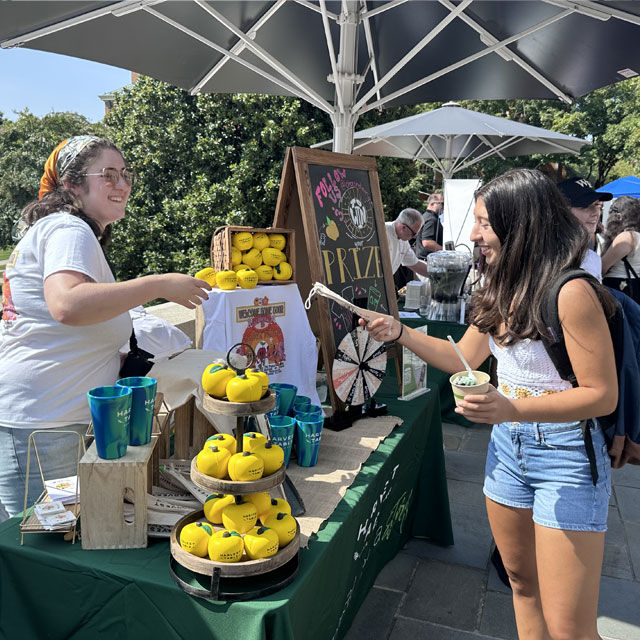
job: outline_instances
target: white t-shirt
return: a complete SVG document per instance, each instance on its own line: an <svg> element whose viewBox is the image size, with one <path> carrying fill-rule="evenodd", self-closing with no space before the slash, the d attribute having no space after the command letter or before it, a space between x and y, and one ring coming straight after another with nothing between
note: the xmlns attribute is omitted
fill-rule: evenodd
<svg viewBox="0 0 640 640"><path fill-rule="evenodd" d="M600 281L602 281L602 263L601 258L595 251L588 249L580 266L583 269L595 277Z"/></svg>
<svg viewBox="0 0 640 640"><path fill-rule="evenodd" d="M392 273L395 273L401 265L410 267L418 263L418 259L415 253L411 247L408 241L398 239L393 222L386 222L385 225L391 260L391 267Z"/></svg>
<svg viewBox="0 0 640 640"><path fill-rule="evenodd" d="M64 270L71 270L85 274L98 283L111 283L114 279L98 241L87 224L78 218L66 213L55 213L38 221L17 245L6 267L3 286L3 316L0 339L0 425L19 428L35 428L58 427L75 423L89 423L90 416L86 392L93 387L113 384L117 378L120 365L119 349L131 334L132 326L129 314L125 313L105 322L79 327L61 324L52 318L44 298L44 280L51 274Z"/></svg>

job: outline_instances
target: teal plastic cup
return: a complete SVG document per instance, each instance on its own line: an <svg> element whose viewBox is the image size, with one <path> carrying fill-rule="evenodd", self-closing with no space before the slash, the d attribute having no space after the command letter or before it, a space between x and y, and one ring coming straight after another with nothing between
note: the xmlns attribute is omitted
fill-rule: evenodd
<svg viewBox="0 0 640 640"><path fill-rule="evenodd" d="M134 446L138 446L146 444L150 442L153 425L153 414L154 410L157 385L156 379L149 377L142 377L137 376L120 379L116 383L117 386L131 389L132 393L130 425L129 444Z"/></svg>
<svg viewBox="0 0 640 640"><path fill-rule="evenodd" d="M276 400L275 407L272 411L268 412L265 414L269 420L270 422L272 417L279 415L280 399L280 394L279 390L274 388L270 385L270 388L273 389L276 395Z"/></svg>
<svg viewBox="0 0 640 640"><path fill-rule="evenodd" d="M309 404L302 409L298 409L298 405L294 405L294 417L309 415L322 416L323 414L322 406Z"/></svg>
<svg viewBox="0 0 640 640"><path fill-rule="evenodd" d="M315 466L317 462L324 419L323 415L309 414L300 414L296 419L296 442L297 462L299 466L308 467Z"/></svg>
<svg viewBox="0 0 640 640"><path fill-rule="evenodd" d="M98 456L104 459L116 459L125 455L129 441L130 418L132 402L132 392L131 388L112 385L99 387L89 390L87 394L93 426L94 435Z"/></svg>
<svg viewBox="0 0 640 640"><path fill-rule="evenodd" d="M272 383L269 388L276 390L276 392L279 396L278 409L278 415L285 416L291 415L295 398L297 393L297 387L294 385L286 383Z"/></svg>
<svg viewBox="0 0 640 640"><path fill-rule="evenodd" d="M295 432L296 422L293 418L286 416L272 416L269 420L272 438L272 442L279 445L284 450L284 460L286 467L289 464L294 437Z"/></svg>
<svg viewBox="0 0 640 640"><path fill-rule="evenodd" d="M297 409L300 413L305 410L312 403L311 398L306 396L300 395L296 395L293 405L294 416Z"/></svg>

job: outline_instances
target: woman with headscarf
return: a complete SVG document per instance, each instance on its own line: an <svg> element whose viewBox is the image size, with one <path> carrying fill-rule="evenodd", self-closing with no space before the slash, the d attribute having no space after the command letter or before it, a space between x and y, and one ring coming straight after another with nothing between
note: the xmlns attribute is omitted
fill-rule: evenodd
<svg viewBox="0 0 640 640"><path fill-rule="evenodd" d="M0 352L0 504L10 517L23 509L29 436L36 429L50 430L46 437L38 439L39 458L46 480L77 474L78 440L73 434L53 432L62 431L85 434L90 417L86 394L90 388L115 383L121 365L119 350L132 333L129 309L160 297L192 308L207 298L208 283L187 275L175 273L148 276L117 283L102 250L110 236L111 224L122 218L135 178L115 144L93 136L76 136L58 145L46 162L38 200L25 206L21 219L28 228L11 255L4 271ZM43 489L39 471L33 457L30 469L28 505L32 504Z"/></svg>
<svg viewBox="0 0 640 640"><path fill-rule="evenodd" d="M548 288L565 269L579 268L589 241L587 231L570 212L556 186L537 170L514 169L482 186L476 194L475 221L471 236L486 260L483 283L472 299L470 327L457 345L472 368L476 368L491 354L496 358L498 386L483 395L466 395L455 410L474 422L494 424L485 467L484 494L490 525L510 580L519 638L542 640L548 638L597 639L597 606L610 492L610 463L602 429L592 417L610 414L617 405L618 388L613 348L607 321L616 304L604 286L577 278L568 282L559 291L558 306L566 347L578 384L575 388L558 374L541 340L547 330L540 311ZM433 366L453 374L463 369L452 344L408 328L388 315L366 324L374 339L381 341L395 340ZM597 474L593 474L585 443L591 435Z"/></svg>

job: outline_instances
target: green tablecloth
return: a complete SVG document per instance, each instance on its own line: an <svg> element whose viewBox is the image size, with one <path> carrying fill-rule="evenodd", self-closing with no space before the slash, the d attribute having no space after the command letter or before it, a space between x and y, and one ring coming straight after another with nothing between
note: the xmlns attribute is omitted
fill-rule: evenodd
<svg viewBox="0 0 640 640"><path fill-rule="evenodd" d="M427 383L430 388L439 393L440 399L442 421L471 427L472 423L462 416L454 412L455 404L449 381L450 374L429 365L427 372ZM464 334L468 326L457 323L411 318L402 318L401 322L412 328L428 325L428 335L446 340L449 334L457 342ZM490 365L489 357L479 369L488 373Z"/></svg>
<svg viewBox="0 0 640 640"><path fill-rule="evenodd" d="M376 398L389 404L389 413L403 417L405 421L373 452L331 517L300 553L300 570L293 584L261 600L229 604L207 602L184 594L171 580L168 568L170 551L168 541L151 539L147 550L82 551L80 544L65 543L59 534L26 534L24 546L20 547L17 517L0 526L0 639L43 640L112 638L125 639L155 638L162 639L204 638L225 640L304 639L330 640L343 637L382 566L392 559L410 535L430 537L446 545L453 542L446 484L438 397L434 392L407 402L397 401L396 379L387 378Z"/></svg>

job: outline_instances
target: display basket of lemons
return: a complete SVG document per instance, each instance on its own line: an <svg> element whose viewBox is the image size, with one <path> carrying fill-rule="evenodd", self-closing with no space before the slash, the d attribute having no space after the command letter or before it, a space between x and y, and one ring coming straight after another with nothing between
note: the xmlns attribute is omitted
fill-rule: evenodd
<svg viewBox="0 0 640 640"><path fill-rule="evenodd" d="M298 572L298 555L300 544L300 528L298 522L289 513L272 511L266 516L256 517L255 505L245 500L229 500L222 507L224 524L216 524L207 519L228 496L213 496L206 501L204 510L195 511L182 518L172 530L170 540L170 570L173 579L183 590L191 595L215 601L244 601L266 596L283 588L292 582ZM206 589L194 586L203 580L196 580L187 572L193 572L203 576L210 576L211 580ZM206 509L210 502L214 503L213 509ZM272 526L264 525L263 519ZM284 501L272 500L279 503Z"/></svg>
<svg viewBox="0 0 640 640"><path fill-rule="evenodd" d="M235 289L236 283L246 271L253 272L257 275L259 285L286 284L295 282L295 231L291 229L276 228L260 229L249 227L228 225L217 228L212 236L210 253L211 257L211 265L216 274L216 279L222 289Z"/></svg>

